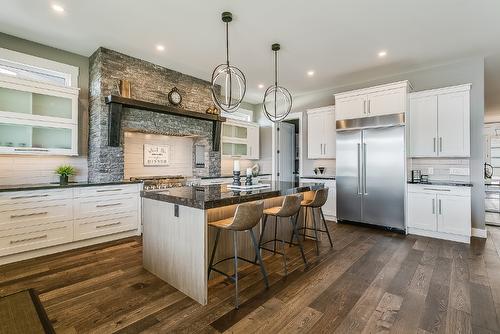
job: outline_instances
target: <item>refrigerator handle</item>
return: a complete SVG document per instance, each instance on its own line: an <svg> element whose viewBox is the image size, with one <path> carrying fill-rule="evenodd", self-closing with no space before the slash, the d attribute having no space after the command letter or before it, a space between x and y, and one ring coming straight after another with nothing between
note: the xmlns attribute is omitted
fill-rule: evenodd
<svg viewBox="0 0 500 334"><path fill-rule="evenodd" d="M365 143L363 143L363 165L362 163L363 168L362 172L363 176L363 189L364 195L368 195L366 184L366 158L367 144Z"/></svg>
<svg viewBox="0 0 500 334"><path fill-rule="evenodd" d="M361 187L361 160L360 143L358 143L357 146L357 194L360 195L362 194Z"/></svg>

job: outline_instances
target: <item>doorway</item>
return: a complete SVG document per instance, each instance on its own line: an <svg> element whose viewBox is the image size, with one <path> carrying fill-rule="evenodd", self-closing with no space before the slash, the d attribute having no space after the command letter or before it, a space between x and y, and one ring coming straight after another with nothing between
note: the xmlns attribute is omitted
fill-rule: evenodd
<svg viewBox="0 0 500 334"><path fill-rule="evenodd" d="M275 175L275 180L291 182L299 181L302 169L302 140L301 136L302 130L302 113L292 113L284 120L278 124L273 124L273 175Z"/></svg>

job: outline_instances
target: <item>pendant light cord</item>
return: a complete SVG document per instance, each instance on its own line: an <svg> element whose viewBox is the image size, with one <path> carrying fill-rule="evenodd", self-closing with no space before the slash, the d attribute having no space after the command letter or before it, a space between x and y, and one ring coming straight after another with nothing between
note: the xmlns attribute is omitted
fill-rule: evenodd
<svg viewBox="0 0 500 334"><path fill-rule="evenodd" d="M229 93L229 98L227 101L228 108L232 107L231 106L232 96L232 78L231 71L229 63L229 47L228 26L229 22L225 22L226 28L226 59L227 71L226 76L229 76L229 90L227 86L226 89L226 94Z"/></svg>

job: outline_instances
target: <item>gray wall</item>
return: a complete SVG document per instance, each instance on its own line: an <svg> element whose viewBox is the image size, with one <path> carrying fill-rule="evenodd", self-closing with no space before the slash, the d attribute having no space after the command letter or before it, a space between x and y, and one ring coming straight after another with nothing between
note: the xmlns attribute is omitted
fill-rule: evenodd
<svg viewBox="0 0 500 334"><path fill-rule="evenodd" d="M55 61L78 67L79 69L79 76L78 87L80 88L79 101L79 155L87 155L88 129L88 98L89 76L89 58L69 52L47 46L6 34L0 32L0 48L3 48Z"/></svg>
<svg viewBox="0 0 500 334"><path fill-rule="evenodd" d="M483 150L484 96L484 57L463 60L452 63L399 74L351 85L333 88L309 94L294 96L292 112L303 112L307 109L335 104L333 94L354 89L369 87L375 85L404 80L408 80L412 83L414 91L418 91L468 83L472 83L471 96L471 144L470 177L473 184L472 193L472 227L485 229L484 196L483 161ZM258 108L255 112L255 119L264 124L267 121ZM304 150L303 155L307 156L307 138L305 134L303 145ZM307 117L304 117L304 128L307 129ZM308 162L304 161L304 173Z"/></svg>

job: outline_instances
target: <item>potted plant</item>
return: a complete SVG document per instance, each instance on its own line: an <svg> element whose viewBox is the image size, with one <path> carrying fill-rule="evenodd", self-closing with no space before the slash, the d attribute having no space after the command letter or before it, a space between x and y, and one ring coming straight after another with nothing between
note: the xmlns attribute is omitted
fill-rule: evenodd
<svg viewBox="0 0 500 334"><path fill-rule="evenodd" d="M76 171L75 168L70 165L60 165L56 170L56 175L57 173L60 177L60 183L61 185L65 185L68 184L68 177L72 175L75 175Z"/></svg>

